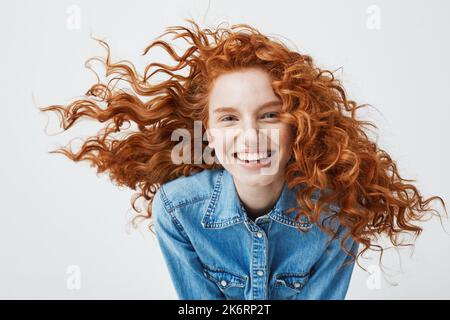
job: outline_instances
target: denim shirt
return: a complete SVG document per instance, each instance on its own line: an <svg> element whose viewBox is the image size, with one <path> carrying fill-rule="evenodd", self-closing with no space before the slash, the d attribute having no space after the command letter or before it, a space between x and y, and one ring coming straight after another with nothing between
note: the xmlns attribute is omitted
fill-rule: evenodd
<svg viewBox="0 0 450 320"><path fill-rule="evenodd" d="M345 299L354 265L354 261L343 268L339 268L344 260L350 258L339 246L340 237L345 230L340 226L339 237L327 243L331 236L322 231L305 217L294 222L295 211L285 215L286 210L292 207L298 208L294 190L288 188L286 182L276 203L270 212L253 220L249 218L237 193L232 176L224 168L201 171L186 177L182 176L161 185L154 197L152 204L152 217L157 240L173 284L179 299L275 300L280 299ZM359 244L350 237L345 242L346 248L356 254ZM317 199L317 191L312 199ZM297 227L307 231L302 233Z"/></svg>

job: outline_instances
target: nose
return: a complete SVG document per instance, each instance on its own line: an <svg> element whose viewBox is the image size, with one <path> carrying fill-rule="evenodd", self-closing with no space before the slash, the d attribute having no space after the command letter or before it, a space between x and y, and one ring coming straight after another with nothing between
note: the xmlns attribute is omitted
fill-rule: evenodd
<svg viewBox="0 0 450 320"><path fill-rule="evenodd" d="M244 149L248 152L256 152L266 147L261 144L267 142L267 138L266 141L261 141L265 137L261 137L261 133L257 125L254 121L247 121L243 127L243 131L239 137L240 141L239 140L237 144L244 147L239 148L238 146L238 150Z"/></svg>

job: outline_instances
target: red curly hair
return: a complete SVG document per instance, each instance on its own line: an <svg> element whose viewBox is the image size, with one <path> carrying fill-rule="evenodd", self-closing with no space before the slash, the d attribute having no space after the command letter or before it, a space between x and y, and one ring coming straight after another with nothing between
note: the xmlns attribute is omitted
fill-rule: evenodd
<svg viewBox="0 0 450 320"><path fill-rule="evenodd" d="M107 84L98 81L85 93L86 98L75 101L66 106L53 104L40 111L56 111L61 117L61 127L67 131L81 116L107 123L98 135L86 140L78 152L63 148L49 153L61 153L74 161L88 160L98 173L108 171L111 179L120 185L125 185L139 192L131 204L136 212L135 202L142 196L147 200L146 214L138 214L132 221L134 227L136 218L152 218L151 205L153 197L160 185L181 176L208 169L221 168L219 163L207 164L193 160L189 163L174 164L170 155L177 141L170 141L173 130L184 128L193 134L194 121L201 121L206 129L208 121L208 96L214 80L223 73L251 67L262 68L271 75L274 93L282 100L283 108L279 119L291 125L296 137L292 146L294 159L286 167L285 178L290 188L301 184L305 187L296 195L300 208L296 220L305 214L312 222L317 222L320 214L334 202L341 209L330 217L349 229L340 244L354 260L356 256L342 246L349 236L365 246L358 256L372 247L379 248L382 256L383 248L375 243L379 234L387 235L394 246L402 246L399 236L404 233L411 233L417 237L423 229L413 222L425 220L427 212L437 212L429 208L430 201L439 199L447 213L443 199L437 196L424 199L415 186L406 182L416 181L401 178L395 163L388 154L369 139L364 130L365 124L377 128L373 123L356 120L356 110L364 106L347 99L344 87L331 71L315 67L312 57L291 50L281 42L270 38L247 24L234 25L230 28L202 29L191 19L185 19L194 26L190 28L179 26L170 27L144 50L143 56L154 46L161 46L177 63L173 66L152 62L146 68L143 76L139 75L132 64L127 61L111 62L109 47L105 41L96 39L108 50L106 60L95 57L88 60L99 60L105 64L106 76L115 75ZM179 56L168 42L158 39L169 33L174 34L173 40L181 38L191 45ZM124 80L131 85L132 90L111 87L111 80ZM150 80L157 72L168 74L170 79L151 85ZM331 190L313 203L310 199L315 188ZM137 130L124 132L123 124L137 124ZM320 228L335 237L330 228L322 224ZM184 76L176 72L188 67L189 73ZM122 138L110 136L118 132L126 133ZM150 67L160 68L149 75ZM208 143L202 142L205 149Z"/></svg>

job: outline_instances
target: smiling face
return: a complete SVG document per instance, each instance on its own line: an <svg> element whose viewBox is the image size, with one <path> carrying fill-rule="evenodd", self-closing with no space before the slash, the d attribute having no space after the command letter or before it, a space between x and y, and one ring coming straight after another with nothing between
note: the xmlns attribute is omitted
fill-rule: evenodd
<svg viewBox="0 0 450 320"><path fill-rule="evenodd" d="M258 68L250 68L220 75L214 82L209 97L209 117L207 135L210 147L215 149L216 157L225 169L229 171L235 178L250 186L259 186L268 185L279 179L284 179L285 167L291 156L292 135L288 124L281 122L278 117L282 107L282 102L274 93L271 84L272 80L268 72Z"/></svg>

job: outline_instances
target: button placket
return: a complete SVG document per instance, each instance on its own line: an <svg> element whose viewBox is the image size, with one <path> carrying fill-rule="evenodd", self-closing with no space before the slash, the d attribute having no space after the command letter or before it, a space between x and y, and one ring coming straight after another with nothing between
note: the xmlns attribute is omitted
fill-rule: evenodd
<svg viewBox="0 0 450 320"><path fill-rule="evenodd" d="M264 230L260 229L257 224L253 224L251 228L253 232L254 241L253 242L252 268L253 280L253 299L259 300L266 299L267 295L267 281L266 277L267 251L267 244L266 237L264 237Z"/></svg>

